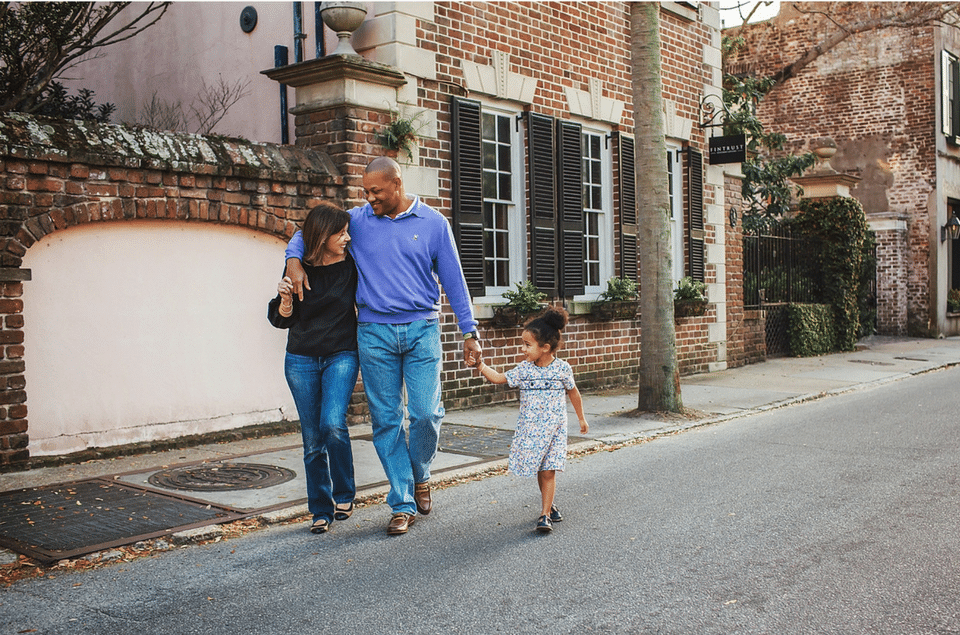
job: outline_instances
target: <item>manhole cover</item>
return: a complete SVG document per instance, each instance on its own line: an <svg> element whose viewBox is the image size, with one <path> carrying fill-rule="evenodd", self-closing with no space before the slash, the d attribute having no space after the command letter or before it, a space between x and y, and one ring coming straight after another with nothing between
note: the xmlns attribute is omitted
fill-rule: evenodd
<svg viewBox="0 0 960 635"><path fill-rule="evenodd" d="M151 485L172 489L194 491L225 491L266 488L293 480L296 476L295 472L285 468L261 464L243 463L217 463L178 468L157 472L149 477L148 481Z"/></svg>

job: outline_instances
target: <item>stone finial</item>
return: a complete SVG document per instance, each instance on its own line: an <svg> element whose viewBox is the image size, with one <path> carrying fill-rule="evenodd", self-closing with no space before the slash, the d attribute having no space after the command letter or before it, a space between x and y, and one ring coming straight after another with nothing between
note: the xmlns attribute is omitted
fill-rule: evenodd
<svg viewBox="0 0 960 635"><path fill-rule="evenodd" d="M861 178L839 172L830 165L830 160L837 152L837 143L830 137L820 137L810 141L809 145L810 149L818 158L818 163L813 169L802 176L792 177L792 181L803 188L803 197L808 199L821 198L850 197L850 188L856 185Z"/></svg>
<svg viewBox="0 0 960 635"><path fill-rule="evenodd" d="M837 144L832 138L826 137L820 137L810 141L810 149L818 158L818 163L814 170L814 173L837 173L830 163L830 159L837 153Z"/></svg>
<svg viewBox="0 0 960 635"><path fill-rule="evenodd" d="M321 3L320 12L323 22L336 33L339 39L338 46L330 55L358 55L351 43L351 34L362 25L367 12L365 3L350 1L330 1Z"/></svg>

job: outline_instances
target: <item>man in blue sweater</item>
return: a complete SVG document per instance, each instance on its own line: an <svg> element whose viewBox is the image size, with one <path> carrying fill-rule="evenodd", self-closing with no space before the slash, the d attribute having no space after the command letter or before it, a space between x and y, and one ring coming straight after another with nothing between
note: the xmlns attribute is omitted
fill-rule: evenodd
<svg viewBox="0 0 960 635"><path fill-rule="evenodd" d="M431 511L430 466L436 454L443 415L440 380L442 361L439 318L440 283L456 316L464 338L464 361L471 366L482 356L471 302L450 225L442 214L405 192L399 165L387 156L373 159L364 172L363 183L367 204L350 210L351 251L359 273L357 294L358 336L361 373L372 419L373 442L391 487L386 500L393 513L386 533L393 535L404 534L415 519L415 513L427 514ZM286 248L287 272L298 294L306 282L300 262L303 252L302 235L297 231ZM403 427L403 384L408 391L409 445Z"/></svg>

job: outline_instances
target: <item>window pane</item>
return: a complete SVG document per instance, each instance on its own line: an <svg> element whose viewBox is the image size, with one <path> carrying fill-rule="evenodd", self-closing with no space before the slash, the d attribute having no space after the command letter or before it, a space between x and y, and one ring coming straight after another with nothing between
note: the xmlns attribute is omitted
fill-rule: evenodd
<svg viewBox="0 0 960 635"><path fill-rule="evenodd" d="M508 247L508 232L496 232L496 248L495 253L499 255L503 254L503 255L507 254L509 250Z"/></svg>
<svg viewBox="0 0 960 635"><path fill-rule="evenodd" d="M508 226L508 210L506 205L495 205L496 217L496 226L500 229L507 230Z"/></svg>
<svg viewBox="0 0 960 635"><path fill-rule="evenodd" d="M492 173L484 173L483 178L483 197L486 199L493 199L497 198L497 182L496 175Z"/></svg>
<svg viewBox="0 0 960 635"><path fill-rule="evenodd" d="M509 172L511 171L511 149L509 145L500 145L498 152L498 169L502 171Z"/></svg>
<svg viewBox="0 0 960 635"><path fill-rule="evenodd" d="M484 139L496 139L496 116L489 114L483 114L481 121L481 137Z"/></svg>
<svg viewBox="0 0 960 635"><path fill-rule="evenodd" d="M600 215L601 214L591 213L586 215L585 221L586 233L593 235L598 235Z"/></svg>
<svg viewBox="0 0 960 635"><path fill-rule="evenodd" d="M497 140L501 143L510 144L510 118L505 116L498 116L498 135Z"/></svg>
<svg viewBox="0 0 960 635"><path fill-rule="evenodd" d="M497 286L509 286L511 283L509 276L508 262L502 260L497 262Z"/></svg>
<svg viewBox="0 0 960 635"><path fill-rule="evenodd" d="M512 179L510 174L506 173L499 176L500 185L498 197L503 200L509 200L512 198L511 191L511 185Z"/></svg>
<svg viewBox="0 0 960 635"><path fill-rule="evenodd" d="M497 147L495 144L484 142L482 145L482 166L484 170L495 170L497 166Z"/></svg>

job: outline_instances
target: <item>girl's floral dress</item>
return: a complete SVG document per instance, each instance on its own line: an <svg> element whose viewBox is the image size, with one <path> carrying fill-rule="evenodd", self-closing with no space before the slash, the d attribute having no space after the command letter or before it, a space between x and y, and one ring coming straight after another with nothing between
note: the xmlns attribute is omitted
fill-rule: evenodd
<svg viewBox="0 0 960 635"><path fill-rule="evenodd" d="M566 392L576 387L570 364L560 359L555 359L548 366L541 368L526 360L505 374L508 386L520 388L520 413L509 456L509 470L519 476L535 476L539 470L563 470L566 456L567 428Z"/></svg>

